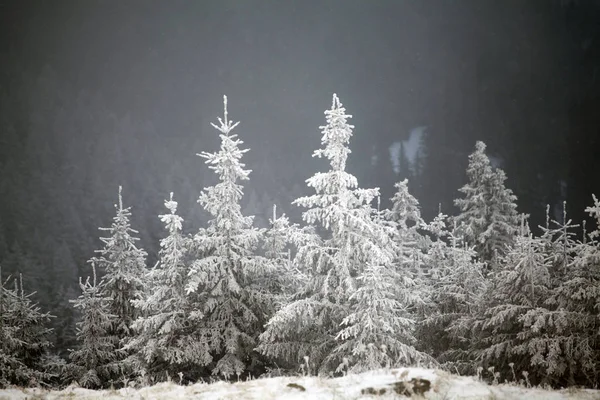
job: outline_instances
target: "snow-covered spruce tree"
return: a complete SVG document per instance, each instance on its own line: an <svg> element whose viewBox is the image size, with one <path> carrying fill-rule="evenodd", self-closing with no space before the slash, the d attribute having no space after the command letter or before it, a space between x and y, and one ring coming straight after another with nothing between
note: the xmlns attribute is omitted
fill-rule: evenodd
<svg viewBox="0 0 600 400"><path fill-rule="evenodd" d="M5 387L9 385L26 386L37 386L48 382L55 376L50 372L54 366L50 364L55 361L48 353L52 343L47 339L52 331L47 326L52 316L41 311L38 305L31 300L31 294L25 295L23 288L22 278L14 280L14 289L10 289L0 278L0 387Z"/></svg>
<svg viewBox="0 0 600 400"><path fill-rule="evenodd" d="M232 131L238 124L229 121L227 111L227 97L224 96L224 119L219 118L219 125L212 124L220 133L221 144L219 152L199 154L219 177L219 183L203 190L197 200L212 217L207 228L200 229L193 239L193 247L203 256L192 262L187 289L188 293L196 292L202 305L198 312L202 318L196 332L202 342L207 344L203 354L194 355L197 359L202 360L211 367L213 375L221 375L226 378L246 372L256 374L260 372L263 362L262 357L254 349L265 322L274 311L275 302L273 296L263 285L276 274L276 265L265 257L257 255L256 251L264 234L264 230L252 227L253 217L242 215L240 203L243 193L242 187L237 181L247 180L250 172L241 161L243 154L249 150L238 147L243 143Z"/></svg>
<svg viewBox="0 0 600 400"><path fill-rule="evenodd" d="M570 338L574 340L571 348L567 347L567 351L573 349L569 354L577 363L578 370L572 372L573 376L570 381L588 386L595 386L600 378L600 332L598 328L600 322L600 202L594 194L593 199L594 204L584 210L595 220L596 228L587 235L584 229L584 240L576 246L575 251L576 255L568 276L562 283L557 292L556 301L558 307L567 309L570 313L568 321L573 326Z"/></svg>
<svg viewBox="0 0 600 400"><path fill-rule="evenodd" d="M110 382L120 378L120 369L116 362L122 358L118 336L111 332L117 316L110 314L109 307L110 298L101 296L103 282L97 282L96 269L92 261L93 276L91 283L89 276L84 283L80 278L79 283L82 293L77 299L71 301L82 317L76 324L76 333L79 346L70 352L70 362L67 366L66 376L68 382L75 380L81 387L96 389L108 386Z"/></svg>
<svg viewBox="0 0 600 400"><path fill-rule="evenodd" d="M467 170L468 183L458 190L464 194L464 198L454 200L454 204L460 209L460 214L455 217L457 224L469 246L474 246L482 261L486 263L489 269L495 269L498 265L499 258L506 254L508 246L512 244L518 230L519 218L516 208L516 196L504 184L506 177L505 173L499 169L493 169L485 152L487 146L479 140L475 145L475 150L469 157L469 162Z"/></svg>
<svg viewBox="0 0 600 400"><path fill-rule="evenodd" d="M597 328L599 320L597 307L600 296L599 284L598 253L594 232L590 235L590 242L575 242L572 229L576 227L566 216L566 203L562 223L553 220L554 229L547 224L541 240L545 243L545 249L550 271L552 289L542 306L529 311L521 317L525 328L521 338L527 343L514 350L530 358L532 364L540 369L538 380L557 386L587 385L592 387L597 381L599 370L599 334ZM587 208L593 215L595 209Z"/></svg>
<svg viewBox="0 0 600 400"><path fill-rule="evenodd" d="M532 361L529 351L535 344L528 332L536 327L529 326L524 318L526 314L544 306L544 302L552 292L550 264L545 254L543 241L532 236L526 223L524 221L515 242L501 261L502 268L493 275L481 309L473 323L472 328L476 335L471 346L485 368L492 367L505 378L513 376L509 364L518 373L526 370L529 374L529 378L532 383L540 383L536 378L544 376L543 370Z"/></svg>
<svg viewBox="0 0 600 400"><path fill-rule="evenodd" d="M159 216L169 234L160 241L159 263L147 273L148 289L145 298L133 301L141 314L132 326L137 335L127 344L126 349L135 351L132 360L137 370L143 371L144 376L155 381L175 377L182 372L187 380L197 380L204 371L203 367L210 362L208 343L197 331L202 315L197 309L196 293L186 293L186 284L188 280L190 239L182 234L182 219L177 213L177 202L173 200L173 192L164 205L170 212Z"/></svg>
<svg viewBox="0 0 600 400"><path fill-rule="evenodd" d="M446 327L445 320L441 320L441 315L437 298L443 285L442 280L448 272L448 264L450 264L450 250L447 241L449 234L447 226L448 215L441 213L441 207L438 215L428 224L422 222L420 227L425 233L427 247L424 259L424 268L426 272L427 283L424 299L421 309L421 317L418 322L416 335L418 339L418 347L434 357L438 358L441 352L448 348L448 343L439 337L444 335L443 331Z"/></svg>
<svg viewBox="0 0 600 400"><path fill-rule="evenodd" d="M421 216L419 202L408 190L408 180L406 179L395 184L396 192L391 199L392 205L391 210L384 210L379 213L383 218L379 222L393 225L392 236L397 246L394 262L406 278L410 276L413 281L412 288L414 303L410 305L412 310L416 311L416 315L419 319L423 318L423 313L425 312L429 289L431 285L429 273L425 255L428 243L425 236L420 233L419 229L425 225Z"/></svg>
<svg viewBox="0 0 600 400"><path fill-rule="evenodd" d="M338 97L334 94L332 108L325 112L327 124L321 127L323 148L314 152L313 156L328 158L331 168L328 172L316 174L307 180L308 186L315 189L316 195L299 198L294 203L309 209L303 213L303 219L309 224L317 223L329 233L322 242L310 241L299 246L295 262L307 269L309 279L303 290L268 322L266 330L261 336L260 351L272 358L282 357L292 364L307 360L312 372L331 373L342 368L363 369L377 363L381 366L413 362L423 356L410 345L414 339L411 335L413 322L404 316L402 306L395 301L399 287L392 288L380 280L389 274L394 278L393 263L396 247L391 239L394 227L374 221L376 214L370 204L378 194L378 189L359 189L356 178L344 170L349 151L348 144L353 128L347 121L351 116L347 114ZM400 287L407 294L410 281ZM379 288L385 289L377 294Z"/></svg>
<svg viewBox="0 0 600 400"><path fill-rule="evenodd" d="M6 282L2 278L0 268L0 388L5 388L10 385L15 381L28 382L31 373L29 370L17 356L15 351L20 345L16 337L17 328L14 324L13 310L18 297L6 286Z"/></svg>
<svg viewBox="0 0 600 400"><path fill-rule="evenodd" d="M105 244L103 249L95 251L100 255L90 260L104 272L98 296L109 299L108 313L115 316L112 326L108 332L109 336L115 335L123 346L135 335L130 326L140 313L134 306L133 301L143 297L144 289L144 278L146 274L145 260L147 255L143 249L137 248L136 243L139 239L133 236L137 231L131 228L130 223L131 212L129 208L123 208L121 189L119 186L119 202L115 206L117 213L110 228L100 228L100 230L108 232L111 236L99 239ZM127 354L122 352L118 361L122 376L127 377L131 374L129 368L124 361Z"/></svg>
<svg viewBox="0 0 600 400"><path fill-rule="evenodd" d="M400 230L406 234L402 237L406 236L413 235L416 231L424 222L421 216L419 202L414 196L409 193L408 186L408 179L402 181L393 185L397 190L393 197L391 199L392 205L391 209L384 212L385 218L395 222Z"/></svg>
<svg viewBox="0 0 600 400"><path fill-rule="evenodd" d="M265 232L264 243L265 257L282 266L282 270L284 273L277 277L276 281L271 282L271 292L280 294L282 298L285 293L294 294L294 287L298 283L294 281L293 272L293 264L291 258L291 250L289 247L289 237L290 226L289 219L283 214L278 217L276 206L273 204L273 216L269 220L269 227Z"/></svg>
<svg viewBox="0 0 600 400"><path fill-rule="evenodd" d="M463 373L473 373L474 369L469 352L469 328L482 300L487 283L483 275L483 265L476 261L476 252L466 245L455 228L450 232L446 226L447 215L439 213L430 224L424 225L424 229L431 235L431 244L427 253L426 262L430 275L430 310L420 324L419 337L422 348L444 365L454 371L458 369Z"/></svg>
<svg viewBox="0 0 600 400"><path fill-rule="evenodd" d="M335 338L341 343L332 352L330 359L343 359L335 371L363 372L384 367L395 367L411 365L422 362L433 363L432 359L415 349L416 338L414 336L415 320L410 309L411 295L410 289L413 285L410 280L403 281L403 277L398 274L390 260L389 265L382 265L374 261L369 262L365 269L357 279L359 288L350 297L352 312L341 322L342 329Z"/></svg>
<svg viewBox="0 0 600 400"><path fill-rule="evenodd" d="M570 268L574 262L575 252L577 245L575 238L576 234L573 230L580 226L571 222L573 221L567 219L567 207L566 202L563 202L563 218L562 222L550 219L550 206L548 205L546 209L546 223L544 227L540 227L543 233L539 239L543 244L545 253L546 253L551 270L552 282L552 286L556 287L567 278L570 272Z"/></svg>

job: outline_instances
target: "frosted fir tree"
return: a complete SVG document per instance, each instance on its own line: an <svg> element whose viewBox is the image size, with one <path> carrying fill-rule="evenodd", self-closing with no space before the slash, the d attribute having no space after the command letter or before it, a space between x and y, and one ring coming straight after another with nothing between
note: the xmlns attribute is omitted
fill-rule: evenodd
<svg viewBox="0 0 600 400"><path fill-rule="evenodd" d="M291 243L290 236L290 227L297 228L297 224L290 225L290 220L283 214L277 217L277 209L276 205L273 205L273 214L269 221L269 228L265 233L264 247L265 249L265 256L279 262L285 262L285 260L290 258L289 254L290 254L289 244Z"/></svg>
<svg viewBox="0 0 600 400"><path fill-rule="evenodd" d="M419 231L424 224L420 211L420 206L418 200L408 191L408 180L406 179L393 185L397 190L393 197L391 198L392 206L390 210L385 210L381 213L384 219L391 221L396 225L395 239L400 245L400 249L404 254L400 258L406 257L410 258L413 266L413 272L420 276L424 271L422 270L423 264L422 252L426 247L426 240Z"/></svg>
<svg viewBox="0 0 600 400"><path fill-rule="evenodd" d="M13 383L14 381L29 382L30 371L17 356L15 351L20 345L16 337L17 329L14 323L13 310L18 297L10 289L6 287L6 283L2 277L0 268L0 388L5 388Z"/></svg>
<svg viewBox="0 0 600 400"><path fill-rule="evenodd" d="M577 246L574 229L581 227L567 218L567 207L566 202L563 202L563 218L562 222L550 219L550 206L546 206L546 223L544 227L540 227L542 231L540 239L544 246L544 250L547 254L548 260L552 270L553 286L557 286L569 275L571 267L574 262L575 252Z"/></svg>
<svg viewBox="0 0 600 400"><path fill-rule="evenodd" d="M391 209L385 211L385 218L393 221L398 224L399 230L407 231L411 228L419 228L424 222L421 216L419 202L414 196L409 193L408 186L408 179L402 181L393 185L397 190L393 197L391 199L392 205Z"/></svg>
<svg viewBox="0 0 600 400"><path fill-rule="evenodd" d="M479 140L475 145L475 150L469 157L469 162L467 170L468 183L458 190L465 196L454 201L455 205L460 209L460 214L456 217L456 221L468 245L474 246L482 261L486 262L489 268L493 269L497 267L499 258L505 254L508 248L513 242L519 226L519 216L516 209L516 197L511 190L506 188L504 183L506 179L505 173L499 169L493 169L485 152L487 146Z"/></svg>
<svg viewBox="0 0 600 400"><path fill-rule="evenodd" d="M472 345L485 367L495 366L497 372L504 376L508 376L513 373L508 367L511 362L514 371L528 371L530 380L541 375L541 371L532 361L528 354L535 341L530 341L529 331L536 328L528 326L524 318L526 314L544 306L544 301L552 293L550 264L544 252L544 243L537 238L533 237L526 223L524 221L515 242L502 261L503 269L495 273L485 297L486 301L476 319L472 328L479 335Z"/></svg>
<svg viewBox="0 0 600 400"><path fill-rule="evenodd" d="M435 364L434 360L426 354L416 350L415 321L410 308L412 299L410 289L413 285L410 280L404 281L394 268L376 263L370 263L357 279L360 285L355 293L351 295L352 311L342 322L342 329L335 338L342 343L334 349L330 358L341 356L342 360L335 372L345 371L357 373L382 368L398 367L419 364Z"/></svg>
<svg viewBox="0 0 600 400"><path fill-rule="evenodd" d="M219 125L212 124L220 133L221 144L219 152L199 154L219 177L219 183L203 189L198 201L212 217L207 228L202 228L194 237L194 249L204 256L193 261L187 286L187 293L197 293L202 306L198 311L202 317L202 322L196 332L208 346L203 353L196 356L210 363L214 375L221 375L227 378L261 368L262 361L260 355L253 350L257 344L258 335L267 319L274 311L273 295L264 286L264 282L273 278L276 268L270 260L256 254L257 249L265 231L253 227L253 217L242 215L240 203L244 188L237 182L247 180L250 173L240 159L249 150L239 148L243 143L233 131L238 124L228 120L227 97L224 96L224 119L219 118Z"/></svg>
<svg viewBox="0 0 600 400"><path fill-rule="evenodd" d="M353 354L351 347L371 339L380 351L383 341L375 334L369 335L365 311L360 309L367 306L367 294L373 294L371 288L366 288L357 296L353 296L363 285L360 278L365 272L365 267L372 262L372 267L389 268L395 256L395 244L390 239L394 229L388 225L375 223L376 214L370 204L378 195L378 189L359 189L356 178L344 170L349 152L348 144L353 128L347 121L350 117L335 94L331 109L325 112L327 124L321 127L323 148L314 152L313 156L327 158L330 163L330 171L316 174L307 180L308 186L314 188L316 194L298 199L293 203L308 208L303 214L303 220L309 224L318 223L327 233L327 238L322 241L311 241L299 246L295 260L296 264L305 266L309 279L301 292L268 322L266 330L261 336L260 351L272 358L282 358L291 363L299 363L307 359L312 372L330 373L345 365L352 367L363 363L367 353ZM391 343L384 355L395 360L394 353L398 347ZM401 318L401 311L392 307L381 310L383 315L392 310L399 311L395 318ZM378 326L377 333L387 332L386 326ZM418 352L414 351L407 358L416 356ZM384 317L374 316L380 323Z"/></svg>
<svg viewBox="0 0 600 400"><path fill-rule="evenodd" d="M445 270L445 266L448 259L449 251L448 238L452 238L451 233L448 229L448 215L442 213L440 208L439 212L430 223L421 223L420 228L427 234L425 235L427 246L427 255L425 263L429 271L429 275L434 279L438 279Z"/></svg>
<svg viewBox="0 0 600 400"><path fill-rule="evenodd" d="M47 327L52 315L41 311L38 305L31 300L31 294L25 295L23 288L22 276L14 281L14 289L9 289L0 275L0 387L6 387L10 385L14 385L27 387L40 385L48 382L55 377L50 371L54 368L51 363L56 361L48 355L51 345L49 338L52 330Z"/></svg>
<svg viewBox="0 0 600 400"><path fill-rule="evenodd" d="M108 334L117 336L122 346L124 345L135 335L130 326L140 313L134 306L133 301L143 298L144 288L144 278L146 274L145 262L147 254L143 249L137 247L136 242L140 240L134 235L139 233L130 227L130 219L131 215L130 208L124 208L121 192L123 188L119 187L119 202L115 206L117 213L110 228L100 228L100 230L110 233L109 237L100 238L105 245L103 249L95 251L100 255L89 260L104 272L98 296L110 299L108 312L116 317ZM125 363L120 367L126 369ZM126 372L122 373L127 376Z"/></svg>
<svg viewBox="0 0 600 400"><path fill-rule="evenodd" d="M569 354L578 365L569 364L569 383L573 382L593 387L600 378L600 334L597 327L600 326L600 276L600 200L593 194L593 205L584 210L595 220L595 227L588 235L584 228L584 238L575 248L576 257L570 269L570 273L557 292L556 301L559 309L565 308L568 312L569 318L567 319L573 328L571 335L574 352Z"/></svg>
<svg viewBox="0 0 600 400"><path fill-rule="evenodd" d="M92 281L89 276L84 283L80 278L79 283L82 293L77 299L71 301L82 317L76 324L76 331L78 347L70 352L70 362L67 366L66 376L68 381L74 380L82 387L93 389L108 387L109 383L120 378L120 369L116 362L122 358L120 347L119 338L111 332L116 320L116 316L110 313L109 308L111 298L101 296L103 282L97 282L96 269L92 262Z"/></svg>
<svg viewBox="0 0 600 400"><path fill-rule="evenodd" d="M389 220L393 225L393 239L396 243L396 254L394 262L403 271L404 275L410 274L414 282L412 290L414 294L412 298L417 302L411 306L422 314L427 296L427 290L430 285L424 251L427 247L427 240L418 230L425 225L421 216L419 202L408 190L408 180L406 179L395 184L396 192L391 199L392 207L388 210L383 210L380 214L383 219L378 222L382 224Z"/></svg>
<svg viewBox="0 0 600 400"><path fill-rule="evenodd" d="M426 260L430 275L430 310L420 324L419 337L423 348L440 362L454 370L458 369L462 372L473 373L469 351L469 328L475 314L478 310L485 293L487 283L483 275L483 264L476 261L476 252L466 245L457 232L456 227L449 231L446 225L447 215L440 212L431 223L423 227L432 237Z"/></svg>
<svg viewBox="0 0 600 400"><path fill-rule="evenodd" d="M182 234L182 219L177 213L177 202L173 200L173 192L165 203L169 213L158 216L165 225L168 235L160 241L159 262L148 274L147 278L149 289L147 295L142 299L133 301L141 314L132 326L137 335L127 344L126 349L133 350L135 354L132 361L138 370L143 370L145 379L162 380L182 374L188 379L198 379L203 367L211 361L208 355L208 344L203 336L197 334L196 330L203 315L198 311L197 296L186 292L186 285L188 280L190 239Z"/></svg>
<svg viewBox="0 0 600 400"><path fill-rule="evenodd" d="M597 309L600 292L599 287L600 275L598 267L598 245L593 231L586 242L585 232L583 241L575 242L573 228L578 227L567 219L565 203L562 223L551 221L554 228L547 222L542 239L544 243L551 274L552 290L543 305L527 312L522 318L525 329L522 335L527 344L515 349L531 359L530 363L540 369L538 380L558 386L572 385L584 385L593 386L597 381L600 363L597 326L599 321ZM594 207L586 209L594 216Z"/></svg>

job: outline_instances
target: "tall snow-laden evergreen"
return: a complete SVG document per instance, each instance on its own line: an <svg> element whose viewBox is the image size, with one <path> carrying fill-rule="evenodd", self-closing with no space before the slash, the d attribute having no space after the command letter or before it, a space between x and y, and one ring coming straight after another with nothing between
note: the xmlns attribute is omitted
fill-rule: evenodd
<svg viewBox="0 0 600 400"><path fill-rule="evenodd" d="M469 157L469 164L467 170L468 183L458 190L465 196L455 200L455 204L460 210L460 214L456 217L456 221L468 245L474 246L482 261L486 262L489 268L494 269L497 265L500 257L506 254L508 246L512 244L518 230L519 218L516 208L516 196L504 184L506 177L505 173L499 169L493 169L485 152L487 146L479 140L475 145L475 150Z"/></svg>
<svg viewBox="0 0 600 400"><path fill-rule="evenodd" d="M196 292L202 305L197 311L201 321L197 334L206 345L203 353L196 356L210 366L214 375L218 374L228 378L248 371L254 373L260 372L262 361L260 355L254 351L258 337L265 322L274 311L273 295L263 285L273 278L276 268L268 258L257 255L256 251L264 234L264 230L253 227L253 217L242 215L240 203L244 191L239 181L247 180L250 172L241 161L242 155L249 150L238 147L243 143L233 131L238 124L228 120L227 97L224 96L224 119L219 118L219 125L212 124L220 133L221 144L219 152L199 154L219 177L219 183L202 190L198 201L212 217L207 228L200 229L193 239L195 250L202 256L192 262L187 289L188 293Z"/></svg>
<svg viewBox="0 0 600 400"><path fill-rule="evenodd" d="M394 228L388 225L375 223L376 211L369 205L378 195L378 189L359 189L355 177L345 171L347 158L350 152L348 145L354 127L347 122L350 117L335 94L331 109L325 112L327 124L321 127L323 148L314 152L313 156L328 158L330 165L330 171L316 174L307 180L308 186L314 188L317 194L297 199L295 204L308 208L303 214L303 220L309 224L317 223L328 232L323 241L310 241L299 246L294 262L305 267L309 279L302 290L268 322L266 331L261 335L260 351L273 358L283 358L292 363L300 363L305 358L313 372L328 373L347 367L361 369L378 362L380 366L409 362L421 355L410 346L411 321L403 316L403 309L381 279L394 272L392 265L396 248L391 238ZM401 328L407 332L407 337L394 336L393 328ZM368 300L381 286L385 289L374 299Z"/></svg>
<svg viewBox="0 0 600 400"><path fill-rule="evenodd" d="M139 312L134 306L133 301L142 298L144 289L144 278L146 274L145 261L147 254L143 249L137 247L136 242L140 240L134 236L138 232L130 227L130 221L131 213L129 208L124 208L122 200L121 187L119 187L119 202L115 207L117 211L110 228L100 228L100 230L110 233L110 237L100 238L105 245L103 249L97 251L100 256L92 258L90 262L94 264L104 272L98 296L109 299L108 313L115 316L108 335L115 335L123 346L134 336L131 326L133 322L138 316Z"/></svg>
<svg viewBox="0 0 600 400"><path fill-rule="evenodd" d="M122 358L120 349L119 338L112 332L116 316L109 313L110 298L101 296L103 282L97 282L95 266L92 262L93 277L91 283L89 276L84 283L81 279L79 283L82 293L77 299L71 301L81 315L81 320L76 323L76 332L78 343L78 348L70 352L70 362L67 367L67 381L76 380L82 387L94 389L105 387L111 382L121 378L120 369L117 361Z"/></svg>
<svg viewBox="0 0 600 400"><path fill-rule="evenodd" d="M182 234L182 219L177 213L177 202L173 200L173 192L165 203L169 213L158 216L165 225L168 235L160 241L159 262L147 275L149 289L145 298L133 301L141 314L133 324L136 335L128 344L126 348L135 351L134 362L138 370L144 371L144 376L156 380L162 380L182 374L188 379L197 380L202 369L210 360L208 356L208 344L197 331L202 315L197 309L198 304L194 302L197 297L194 293L188 294L186 288L189 270L189 251L190 239Z"/></svg>

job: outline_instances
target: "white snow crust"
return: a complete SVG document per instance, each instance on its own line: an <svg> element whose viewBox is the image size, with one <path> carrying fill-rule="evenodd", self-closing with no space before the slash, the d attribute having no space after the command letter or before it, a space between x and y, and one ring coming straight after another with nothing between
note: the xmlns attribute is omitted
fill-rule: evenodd
<svg viewBox="0 0 600 400"><path fill-rule="evenodd" d="M431 383L431 389L422 396L416 395L412 398L448 400L457 399L507 400L511 399L550 400L576 399L589 400L600 400L600 390L580 389L568 389L556 391L509 385L498 385L490 386L474 377L462 377L435 370L416 368L401 368L392 370L382 370L330 379L315 377L286 377L266 378L234 383L219 382L211 383L199 383L187 386L183 386L172 383L161 383L150 387L95 391L72 386L60 391L46 391L42 389L9 389L0 391L0 400L53 399L101 399L105 400L120 399L144 400L175 399L229 400L273 400L277 399L294 400L308 399L315 400L378 399L400 399L407 398L392 391L390 385L400 381L409 381L414 378L428 379ZM377 389L386 388L386 395L363 394L363 390L369 388ZM296 383L296 387L289 386Z"/></svg>

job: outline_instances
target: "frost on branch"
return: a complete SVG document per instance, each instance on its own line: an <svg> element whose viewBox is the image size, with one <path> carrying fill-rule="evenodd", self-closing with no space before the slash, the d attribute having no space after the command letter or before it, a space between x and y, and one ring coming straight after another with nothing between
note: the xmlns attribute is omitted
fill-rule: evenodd
<svg viewBox="0 0 600 400"><path fill-rule="evenodd" d="M37 304L31 300L31 294L24 294L22 276L13 280L14 288L7 287L8 280L4 281L0 273L0 388L15 385L29 387L47 383L56 376L50 373L52 360L48 354L51 344L48 338L52 331L46 327L52 315L41 311Z"/></svg>
<svg viewBox="0 0 600 400"><path fill-rule="evenodd" d="M260 351L267 356L283 358L290 363L300 363L306 356L319 373L332 373L342 364L358 370L377 362L383 367L386 363L394 365L415 360L417 353L410 345L412 321L404 316L404 309L396 304L390 293L383 292L380 303L370 304L367 299L377 287L371 278L393 271L397 247L391 239L396 226L382 222L370 203L378 196L378 189L360 189L354 176L345 171L349 151L348 144L354 127L348 123L349 117L335 94L331 109L325 111L327 125L321 127L323 148L314 152L314 156L328 158L331 170L318 173L307 180L307 184L315 190L316 194L298 199L293 203L308 209L302 215L307 224L317 224L328 232L322 241L311 240L299 245L295 263L304 266L308 279L304 286L288 305L276 313L261 336ZM363 346L367 347L369 343L381 350L386 345L381 356L361 351L354 354L353 349ZM388 322L401 329L398 336L387 327ZM404 276L397 278L395 284L403 282ZM393 314L394 320L384 321ZM369 311L382 314L367 315ZM374 269L366 271L368 264ZM401 284L402 291L408 286ZM393 284L395 292L399 288ZM374 320L378 326L371 325Z"/></svg>
<svg viewBox="0 0 600 400"><path fill-rule="evenodd" d="M109 236L100 238L105 245L103 249L97 250L98 256L89 260L103 272L102 283L99 287L98 297L109 299L108 313L115 316L108 333L117 337L121 345L125 345L134 335L131 325L140 313L134 306L133 301L143 298L144 290L144 278L146 274L145 262L147 254L143 249L137 247L136 242L140 240L134 235L139 233L130 227L130 219L131 215L130 208L124 208L122 200L121 187L119 187L119 203L115 205L116 215L110 228L100 228L100 230L107 232ZM126 364L123 358L120 363L120 369L125 375ZM120 354L124 358L126 353Z"/></svg>
<svg viewBox="0 0 600 400"><path fill-rule="evenodd" d="M135 300L134 304L141 314L132 325L137 334L128 344L127 348L136 351L132 361L138 370L143 370L145 379L164 380L169 376L174 377L180 373L184 374L186 381L199 379L204 367L212 361L208 351L207 339L196 332L203 314L197 310L200 306L196 294L185 292L190 268L189 257L190 239L182 234L183 219L177 214L177 205L172 192L164 204L169 212L158 216L165 225L167 236L160 240L159 263L148 272L147 280L149 288L143 299Z"/></svg>
<svg viewBox="0 0 600 400"><path fill-rule="evenodd" d="M110 331L116 322L116 316L109 312L110 299L101 295L103 282L97 282L95 265L92 263L93 278L91 282L89 276L84 283L80 278L79 283L82 293L77 299L71 301L76 309L81 313L81 320L76 324L77 332L78 348L70 351L70 362L67 367L67 373L68 381L77 381L82 387L94 389L105 387L110 381L120 378L118 360L122 359L123 355L120 350L119 338Z"/></svg>
<svg viewBox="0 0 600 400"><path fill-rule="evenodd" d="M212 124L220 133L221 144L218 152L212 153L204 152L198 155L206 159L206 163L220 178L216 185L203 189L198 201L211 216L207 228L200 229L193 239L194 250L199 256L192 262L186 289L188 293L197 293L201 306L198 311L203 315L196 332L207 345L202 356L206 360L214 360L210 365L213 374L220 374L226 378L243 373L262 364L262 360L255 351L258 335L267 319L274 311L275 301L265 284L272 279L277 268L272 261L255 253L264 235L264 230L253 227L253 217L242 215L240 203L243 195L243 187L237 182L247 180L250 172L240 160L248 150L239 148L243 143L233 131L238 124L228 120L227 100L224 96L224 117L219 119L219 125Z"/></svg>

